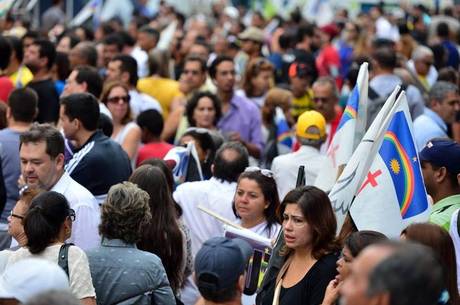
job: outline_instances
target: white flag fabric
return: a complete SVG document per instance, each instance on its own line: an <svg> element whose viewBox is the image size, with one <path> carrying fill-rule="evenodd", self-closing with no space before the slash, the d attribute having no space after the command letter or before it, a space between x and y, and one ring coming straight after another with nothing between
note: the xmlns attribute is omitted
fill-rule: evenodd
<svg viewBox="0 0 460 305"><path fill-rule="evenodd" d="M322 167L322 171L317 178L314 185L327 192L331 190L339 174L339 168L343 167L350 159L355 149L360 142L365 130L366 122L368 87L368 63L366 62L361 65L359 72L356 85L351 92L345 109L343 113L335 134L329 146L327 153L327 159Z"/></svg>
<svg viewBox="0 0 460 305"><path fill-rule="evenodd" d="M402 230L411 223L428 221L429 215L429 205L420 167L417 151L414 141L412 123L406 98L402 95L401 102L390 123L378 152L375 157L369 171L354 200L350 209L350 214L358 230L373 230L383 233L391 238L399 237Z"/></svg>
<svg viewBox="0 0 460 305"><path fill-rule="evenodd" d="M348 212L354 197L357 193L367 174L377 152L383 140L384 134L389 124L392 117L405 94L402 92L396 101L396 96L401 87L397 86L387 100L374 120L350 159L339 178L332 188L329 197L336 215L339 231Z"/></svg>

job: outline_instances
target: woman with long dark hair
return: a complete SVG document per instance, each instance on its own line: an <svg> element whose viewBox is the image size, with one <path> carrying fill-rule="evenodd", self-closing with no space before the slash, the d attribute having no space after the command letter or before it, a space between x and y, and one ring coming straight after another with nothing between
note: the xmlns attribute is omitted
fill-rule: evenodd
<svg viewBox="0 0 460 305"><path fill-rule="evenodd" d="M258 304L267 305L278 304L282 305L311 304L320 304L323 299L326 288L329 283L336 276L336 264L339 247L335 239L337 223L329 198L322 190L312 186L297 187L288 193L284 199L279 210L279 215L282 215L285 245L278 254L285 257L285 261L276 278L269 279L258 297L260 302Z"/></svg>
<svg viewBox="0 0 460 305"><path fill-rule="evenodd" d="M150 197L149 203L151 212L153 219L143 228L141 239L137 244L139 249L153 253L160 257L165 268L171 286L176 295L181 287L184 279L185 261L185 248L184 244L185 238L179 226L177 218L177 214L173 200L170 193L168 183L164 174L159 168L151 165L142 165L134 171L129 180L148 193Z"/></svg>

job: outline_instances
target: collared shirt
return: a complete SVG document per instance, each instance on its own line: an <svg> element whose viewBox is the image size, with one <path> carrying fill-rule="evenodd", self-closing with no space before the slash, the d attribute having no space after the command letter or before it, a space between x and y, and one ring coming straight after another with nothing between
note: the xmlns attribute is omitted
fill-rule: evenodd
<svg viewBox="0 0 460 305"><path fill-rule="evenodd" d="M429 222L436 224L442 227L449 232L452 214L460 208L460 194L456 195L453 195L445 198L435 203L432 208L430 215Z"/></svg>
<svg viewBox="0 0 460 305"><path fill-rule="evenodd" d="M131 90L129 91L130 99L130 105L133 119L134 118L136 118L141 112L152 109L157 110L161 115L162 111L162 110L161 106L157 100L149 95L145 94L146 93L141 93L136 90Z"/></svg>
<svg viewBox="0 0 460 305"><path fill-rule="evenodd" d="M77 246L84 250L90 249L96 247L100 244L100 237L98 232L98 228L100 221L100 211L98 203L96 199L88 190L73 179L65 171L62 176L52 188L51 191L55 191L65 196L68 201L70 206L75 212L76 217L74 222L72 224L72 234L68 242L74 243Z"/></svg>
<svg viewBox="0 0 460 305"><path fill-rule="evenodd" d="M316 179L318 174L321 170L321 166L326 162L327 158L325 155L321 155L320 151L314 147L303 145L295 152L279 156L274 159L271 168L274 174L278 189L280 199L283 199L288 192L296 187L296 183L299 165L305 165L306 185L313 185Z"/></svg>
<svg viewBox="0 0 460 305"><path fill-rule="evenodd" d="M428 141L434 138L444 138L448 137L447 132L447 126L441 117L437 113L426 107L424 113L416 119L415 119L413 127L414 127L414 137L417 145L418 151L421 151L425 146Z"/></svg>
<svg viewBox="0 0 460 305"><path fill-rule="evenodd" d="M238 132L242 140L256 145L262 150L264 142L263 144L261 129L262 124L260 111L254 103L241 96L234 94L230 102L230 108L221 118L218 123L217 127L221 130L224 135L230 132Z"/></svg>
<svg viewBox="0 0 460 305"><path fill-rule="evenodd" d="M97 304L125 304L148 305L152 304L163 305L175 304L175 299L172 291L164 268L159 258L155 255L149 252L138 250L134 244L130 244L118 239L110 239L104 238L100 247L87 251L91 274L96 291L97 299ZM154 300L152 303L152 296Z"/></svg>

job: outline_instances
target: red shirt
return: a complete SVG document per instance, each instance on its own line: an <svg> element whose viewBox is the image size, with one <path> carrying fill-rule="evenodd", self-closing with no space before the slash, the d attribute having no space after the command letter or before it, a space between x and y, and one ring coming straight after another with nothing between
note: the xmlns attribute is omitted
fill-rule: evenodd
<svg viewBox="0 0 460 305"><path fill-rule="evenodd" d="M150 143L146 144L139 149L138 155L136 163L136 166L138 166L145 160L152 158L156 158L163 159L170 149L172 149L174 146L166 142L153 142L155 143Z"/></svg>
<svg viewBox="0 0 460 305"><path fill-rule="evenodd" d="M0 100L5 103L7 103L7 100L10 93L14 88L14 85L10 78L6 76L0 76Z"/></svg>

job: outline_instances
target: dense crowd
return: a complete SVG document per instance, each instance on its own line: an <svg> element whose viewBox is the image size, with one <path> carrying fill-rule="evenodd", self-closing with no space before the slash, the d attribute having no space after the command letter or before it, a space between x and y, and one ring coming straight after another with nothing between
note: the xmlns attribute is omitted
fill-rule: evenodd
<svg viewBox="0 0 460 305"><path fill-rule="evenodd" d="M336 8L331 23L314 23L299 9L278 15L214 0L210 12L185 15L163 0L154 14L137 0L130 16L116 9L97 24L67 25L62 1L56 1L43 16L41 27L35 28L12 8L0 21L0 302L4 304L168 304L321 305L343 304L416 305L460 304L460 212L460 32L460 6L432 9L419 5L384 7L384 2L356 14ZM359 229L349 214L342 227L328 195L335 180L323 185L318 182L325 175L332 142L363 63L368 63L369 75L366 123L369 127L392 92L399 85L406 95L416 149L430 206L428 222L409 224L397 238L376 231ZM270 241L271 259L257 281L257 293L248 293L247 287L254 258L252 245L244 238L229 238L229 226ZM304 166L303 179L299 179L299 166Z"/></svg>

